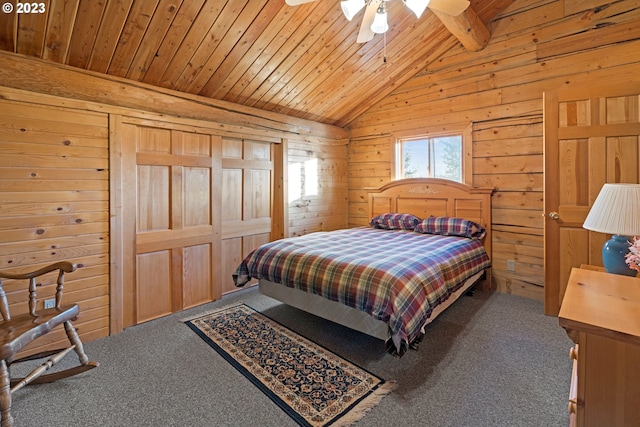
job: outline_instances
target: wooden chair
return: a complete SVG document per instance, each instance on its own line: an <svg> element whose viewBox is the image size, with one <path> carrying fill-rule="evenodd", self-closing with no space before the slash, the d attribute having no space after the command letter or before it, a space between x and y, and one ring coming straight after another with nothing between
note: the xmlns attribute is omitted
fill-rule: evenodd
<svg viewBox="0 0 640 427"><path fill-rule="evenodd" d="M20 274L0 272L0 313L3 319L0 323L0 401L1 427L13 426L13 418L11 414L12 394L26 385L50 382L86 371L99 365L95 362L90 362L84 351L80 338L71 323L79 315L79 308L77 304L62 306L61 302L63 291L64 274L76 271L76 265L68 262L59 262L32 272ZM71 345L63 349L47 351L14 360L14 356L30 343L49 332L62 323ZM14 316L10 315L7 297L2 285L2 278L8 279L29 280L28 293L29 291L28 312ZM58 270L57 287L55 297L55 307L36 311L36 277ZM36 368L25 377L12 379L10 375L10 366L14 363L47 358L46 362ZM44 375L42 375L72 350L76 351L81 365Z"/></svg>

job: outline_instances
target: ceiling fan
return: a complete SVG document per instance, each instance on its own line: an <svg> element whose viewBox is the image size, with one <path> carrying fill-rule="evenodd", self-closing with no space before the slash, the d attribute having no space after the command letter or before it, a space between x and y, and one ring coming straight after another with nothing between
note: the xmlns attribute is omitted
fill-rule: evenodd
<svg viewBox="0 0 640 427"><path fill-rule="evenodd" d="M386 7L386 3L392 0L346 0L341 2L341 8L347 20L351 21L356 14L365 7L364 14L357 39L357 43L364 43L370 41L376 33L380 34L385 33L388 29ZM427 7L435 11L444 13L452 16L456 16L462 13L470 4L470 0L402 0L405 5L419 18ZM285 0L288 5L294 6L315 1L317 0Z"/></svg>

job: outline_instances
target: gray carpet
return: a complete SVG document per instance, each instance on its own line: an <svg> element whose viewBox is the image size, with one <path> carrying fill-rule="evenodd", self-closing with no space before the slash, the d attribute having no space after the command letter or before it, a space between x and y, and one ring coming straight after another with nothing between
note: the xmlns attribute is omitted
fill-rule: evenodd
<svg viewBox="0 0 640 427"><path fill-rule="evenodd" d="M463 297L431 324L418 351L411 351L400 360L387 355L382 342L302 312L261 295L254 289L248 289L203 306L127 329L123 333L85 344L91 359L101 363L97 369L54 383L28 387L14 394L13 412L18 426L291 426L296 424L180 320L237 301L242 301L316 342L385 379L398 381L398 388L358 422L357 426L421 425L426 426L567 426L569 419L567 409L571 365L567 352L572 344L554 317L544 316L542 302L505 294L476 292L472 297Z"/></svg>

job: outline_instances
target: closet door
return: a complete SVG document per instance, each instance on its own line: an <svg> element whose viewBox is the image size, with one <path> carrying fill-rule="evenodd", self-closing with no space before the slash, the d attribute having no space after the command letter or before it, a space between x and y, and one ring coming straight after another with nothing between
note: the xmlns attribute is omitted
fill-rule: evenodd
<svg viewBox="0 0 640 427"><path fill-rule="evenodd" d="M224 138L222 152L222 197L223 203L221 211L222 221L222 263L223 267L222 282L222 292L226 293L237 289L232 281L232 274L241 261L255 248L272 240L272 209L274 197L274 158L278 144L245 139Z"/></svg>
<svg viewBox="0 0 640 427"><path fill-rule="evenodd" d="M217 136L161 126L155 127L148 124L124 123L122 127L123 143L123 171L129 182L123 187L125 227L134 235L129 265L125 256L125 279L123 283L123 326L125 327L156 318L219 298L221 294L220 287L220 161L221 139Z"/></svg>
<svg viewBox="0 0 640 427"><path fill-rule="evenodd" d="M592 205L604 183L640 183L639 169L640 163L640 83L626 83L609 86L593 86L572 90L545 93L544 123L545 127L545 194L545 314L557 315L562 301L571 269L582 264L602 265L601 247L610 236L585 230L582 225Z"/></svg>

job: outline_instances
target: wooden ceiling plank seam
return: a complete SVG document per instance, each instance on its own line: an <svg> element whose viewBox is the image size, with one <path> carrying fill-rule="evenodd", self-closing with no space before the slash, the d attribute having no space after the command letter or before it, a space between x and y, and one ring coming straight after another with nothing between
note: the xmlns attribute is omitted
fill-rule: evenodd
<svg viewBox="0 0 640 427"><path fill-rule="evenodd" d="M257 79L259 83L258 87L252 90L249 87L245 88L245 93L251 90L248 105L254 106L264 94L276 85L283 87L288 85L289 80L297 74L300 67L304 67L308 62L314 62L319 59L315 55L319 52L311 50L318 44L331 28L336 21L331 19L334 12L334 8L327 8L324 16L320 17L317 22L305 36L301 38L301 43L295 45L291 50L289 55L264 79L258 74Z"/></svg>
<svg viewBox="0 0 640 427"><path fill-rule="evenodd" d="M433 34L429 44L423 44L422 55L429 55L427 63L434 63L434 58L438 59L444 54L451 51L453 48L458 49L461 45L458 43L442 44L449 40L449 33L442 31L440 31ZM402 47L398 54L394 54L393 58L400 57L403 62L408 60L402 56L407 52L408 53L404 47ZM415 63L419 63L421 59L420 55L418 55L418 61ZM409 60L413 60L416 58L409 58ZM404 87L404 85L397 85L400 87ZM405 47L405 42L401 45ZM431 25L437 26L435 23Z"/></svg>
<svg viewBox="0 0 640 427"><path fill-rule="evenodd" d="M160 86L173 89L177 80L187 66L197 48L202 42L203 34L208 34L213 26L217 17L227 4L226 0L222 1L208 1L204 3L195 20L170 61L158 83Z"/></svg>
<svg viewBox="0 0 640 427"><path fill-rule="evenodd" d="M289 53L289 46L292 46L292 40L297 39L296 35L299 30L300 24L294 19L304 19L297 9L295 12L289 20L289 25L280 27L274 37L270 38L268 43L254 59L251 63L248 63L243 72L222 98L231 102L236 102L240 103L249 102L251 93L261 82L257 80L262 76L267 77ZM318 9L317 3L312 3L313 11ZM289 6L282 6L286 9Z"/></svg>
<svg viewBox="0 0 640 427"><path fill-rule="evenodd" d="M360 97L360 90L366 89L370 93L373 88L360 85L352 85L352 82L357 81L364 74L363 70L370 70L376 81L381 69L389 69L383 61L382 53L385 42L383 34L369 42L361 44L353 43L358 49L354 55L349 55L346 61L330 75L323 78L322 83L315 86L312 92L303 94L299 97L298 103L288 111L307 112L306 117L312 116L326 120L335 120L335 118L329 118L324 105L328 103L337 104L347 96L353 96L359 103L361 99L368 99L368 97ZM409 28L417 26L419 21L409 19L408 14L403 14L395 11L391 29L400 27L404 31L389 31L386 36L387 51L394 55L394 46L402 46L409 35L415 33L406 31ZM313 113L309 112L313 108Z"/></svg>
<svg viewBox="0 0 640 427"><path fill-rule="evenodd" d="M191 0L187 1L183 1L177 13L166 34L161 41L144 75L140 80L149 84L158 85L171 60L194 24L199 13L203 6L205 0Z"/></svg>
<svg viewBox="0 0 640 427"><path fill-rule="evenodd" d="M132 7L118 42L107 72L109 74L124 78L129 68L154 15L160 0L146 0L144 1L135 1Z"/></svg>
<svg viewBox="0 0 640 427"><path fill-rule="evenodd" d="M401 64L408 58L412 61L416 58L425 58L426 55L435 50L444 50L447 52L451 51L452 47L460 45L456 38L446 31L425 31L425 29L442 28L442 23L430 13L427 19L421 23L407 26L407 30L403 30L405 37L393 43L398 45L397 49L391 51L388 57L388 62L393 63L398 62ZM451 40L453 42L445 49L441 49L440 43ZM442 52L435 55L428 55L429 63L433 62L433 58L439 58ZM420 41L413 47L410 46L409 41L417 39Z"/></svg>
<svg viewBox="0 0 640 427"><path fill-rule="evenodd" d="M340 92L337 88L343 85L345 81L350 81L357 75L361 74L363 69L371 58L377 58L380 62L369 70L377 70L382 63L382 51L385 43L384 36L379 36L368 42L360 44L353 41L351 45L351 54L345 56L344 61L332 70L325 76L318 76L317 83L309 86L310 91L301 93L295 103L279 110L281 112L287 111L296 114L307 110L307 105L313 105L314 114L326 118L326 112L320 107L315 105L321 99L331 98L335 101L344 97L344 95L335 96ZM407 21L409 15L404 10L392 5L388 12L393 18L390 29L386 37L386 43L389 51L393 51L394 40L405 40L405 31L400 32L392 31L396 28L407 28L406 25L416 25L417 20ZM359 90L369 89L361 86L353 86L351 91L356 99L359 94ZM325 90L326 87L332 88L329 92L334 95L328 95ZM343 77L337 78L340 73ZM354 25L359 28L359 24Z"/></svg>
<svg viewBox="0 0 640 427"><path fill-rule="evenodd" d="M125 26L128 17L133 6L133 0L110 0L106 5L100 25L96 37L96 41L93 47L86 69L99 72L106 73L108 69Z"/></svg>
<svg viewBox="0 0 640 427"><path fill-rule="evenodd" d="M414 69L416 60L422 63L435 60L430 54L432 47L444 44L449 38L456 39L447 32L425 32L424 28L429 26L428 22L438 22L429 15L430 19L422 22L415 22L411 24L405 21L399 23L403 28L412 30L399 32L399 36L387 42L388 46L399 46L396 51L391 50L386 63L376 67L374 62L382 60L373 56L366 58L367 62L361 64L362 69L375 69L372 73L363 73L353 74L343 83L345 87L367 87L373 96L380 99L390 93L396 85L400 86L403 80L408 80L418 70ZM354 97L338 103L336 99L328 98L315 104L322 105L318 109L328 115L342 114L359 105L362 109L362 103ZM420 40L418 50L409 48L405 40ZM442 41L427 43L429 39ZM367 99L373 101L371 94Z"/></svg>
<svg viewBox="0 0 640 427"><path fill-rule="evenodd" d="M329 10L326 18L320 19L311 32L315 33L313 38L305 37L304 43L296 46L295 48L276 70L265 80L252 96L255 100L250 104L259 108L259 105L269 109L281 107L279 101L273 102L269 101L274 97L280 97L285 96L287 92L281 92L285 86L303 70L308 66L315 67L322 61L321 55L313 47L319 44L324 45L328 43L324 39L327 34L333 34L329 29L345 18L340 14L336 14ZM303 73L302 78L306 77Z"/></svg>
<svg viewBox="0 0 640 427"><path fill-rule="evenodd" d="M126 74L126 77L133 80L141 81L153 59L162 42L166 36L182 5L183 0L160 0L157 9L153 16L145 34Z"/></svg>
<svg viewBox="0 0 640 427"><path fill-rule="evenodd" d="M284 60L290 54L290 48L298 44L299 36L307 34L310 30L304 25L300 25L306 21L314 22L314 20L323 15L323 10L320 6L321 2L313 2L294 8L295 10L287 25L283 26L277 35L261 53L249 66L245 72L241 77L226 94L223 99L230 102L242 103L249 98L243 94L244 89L251 84L258 75L262 75L266 78L273 70L275 66Z"/></svg>
<svg viewBox="0 0 640 427"><path fill-rule="evenodd" d="M206 60L202 63L200 72L196 74L184 92L195 94L199 94L203 87L209 80L213 74L215 74L227 57L231 55L236 48L243 49L237 45L245 36L246 32L250 30L266 4L268 0L256 0L248 2L236 19L235 19L222 39Z"/></svg>
<svg viewBox="0 0 640 427"><path fill-rule="evenodd" d="M45 44L45 37L48 18L49 14L43 13L21 13L18 18L17 41L17 53L29 56L42 57ZM45 0L41 2L47 11L50 6L50 0Z"/></svg>
<svg viewBox="0 0 640 427"><path fill-rule="evenodd" d="M341 127L347 127L363 114L369 110L370 106L363 106L361 104L351 108L346 112L344 112L341 119L335 122L341 125ZM449 39L438 45L437 48L432 51L433 58L437 59L437 55L441 54L445 54L448 49L453 44L458 42L451 39ZM380 92L376 95L371 97L372 106L386 98L393 89L393 85L385 90ZM411 74L405 73L403 77L396 80L398 86L399 86L411 79ZM435 60L430 57L428 59L420 61L412 68L418 69L425 65L425 62ZM349 108L349 105L345 105L344 108Z"/></svg>
<svg viewBox="0 0 640 427"><path fill-rule="evenodd" d="M66 64L76 67L86 69L96 41L96 37L101 24L104 11L107 3L91 0L80 0L78 11L72 33L68 56Z"/></svg>
<svg viewBox="0 0 640 427"><path fill-rule="evenodd" d="M283 0L276 0L280 5L279 10L269 24L240 59L236 63L228 74L224 79L212 78L205 86L201 92L202 95L218 99L224 99L225 95L230 91L247 70L263 53L273 41L279 35L281 30L289 23L290 17L294 12L291 8L285 7Z"/></svg>
<svg viewBox="0 0 640 427"><path fill-rule="evenodd" d="M286 98L278 102L277 111L284 113L297 112L296 108L305 97L309 96L318 88L323 86L327 78L334 75L337 69L340 69L351 63L352 58L363 56L365 51L374 50L377 48L379 40L374 43L370 42L363 44L358 44L355 41L359 32L359 26L355 25L348 25L346 26L350 31L345 39L340 43L340 47L332 57L336 58L316 68L312 77L306 76L301 85L297 86ZM344 69L345 73L356 73L355 67L350 70Z"/></svg>
<svg viewBox="0 0 640 427"><path fill-rule="evenodd" d="M243 29L241 25L238 31L239 35L233 42L233 46L227 47L226 44L233 41L230 37L225 40L218 52L214 52L205 65L206 72L200 73L190 86L189 91L191 93L203 95L203 90L216 75L221 80L227 77L236 62L243 56L268 25L281 6L278 1L268 0L263 0L261 3L254 1L249 2L252 8L259 4L259 9L254 15L252 21ZM234 34L237 32L232 30Z"/></svg>
<svg viewBox="0 0 640 427"><path fill-rule="evenodd" d="M76 21L79 4L79 0L52 0L50 5L49 16L46 33L45 42L42 58L48 60L60 63L66 63L74 25Z"/></svg>
<svg viewBox="0 0 640 427"><path fill-rule="evenodd" d="M275 110L284 114L299 114L298 106L302 104L307 97L315 96L319 93L323 96L326 82L332 78L338 70L343 69L347 73L355 73L359 71L354 68L347 72L351 59L363 49L362 45L355 43L355 37L346 44L350 48L345 51L343 55L339 56L326 67L319 67L316 72L312 77L307 76L307 80L289 97L289 102L285 103L280 103L274 107ZM359 31L357 26L352 34L357 37ZM376 46L370 42L370 46ZM353 96L359 96L356 92Z"/></svg>
<svg viewBox="0 0 640 427"><path fill-rule="evenodd" d="M225 7L220 13L213 24L208 34L203 37L203 41L195 50L191 58L176 81L174 88L180 91L189 92L189 88L196 77L202 70L210 57L220 45L227 35L233 24L242 14L250 0L235 0L227 3Z"/></svg>
<svg viewBox="0 0 640 427"><path fill-rule="evenodd" d="M302 61L303 67L293 76L288 79L285 78L281 79L252 106L259 108L272 108L269 106L282 105L287 105L295 99L314 79L313 75L319 75L327 68L331 66L337 61L331 58L345 58L350 45L357 35L357 28L352 25L346 25L340 20L334 20L332 27L325 33L320 41L318 49L312 52L308 56L308 60ZM324 40L327 33L332 36L328 39ZM289 90L284 90L286 85Z"/></svg>

